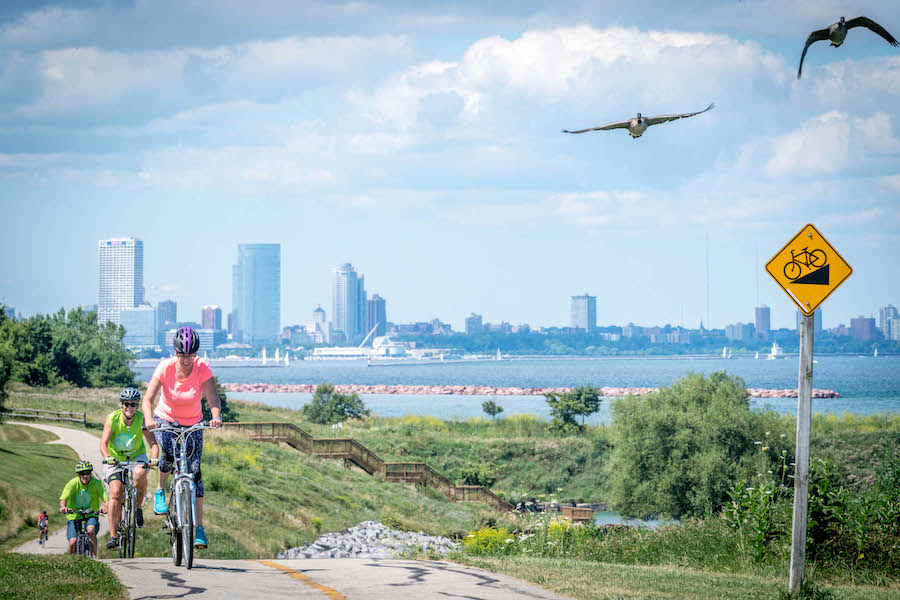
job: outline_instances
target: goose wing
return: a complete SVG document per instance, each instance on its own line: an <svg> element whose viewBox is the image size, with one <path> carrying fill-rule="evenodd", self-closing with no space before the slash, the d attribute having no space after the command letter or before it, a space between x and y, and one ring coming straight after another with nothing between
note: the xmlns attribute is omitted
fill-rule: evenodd
<svg viewBox="0 0 900 600"><path fill-rule="evenodd" d="M797 79L801 77L803 61L810 45L818 41L822 41L830 39L830 28L826 28L820 30L814 31L810 34L806 42L803 50L801 56L800 64L798 70Z"/></svg>
<svg viewBox="0 0 900 600"><path fill-rule="evenodd" d="M712 103L705 109L700 111L689 113L668 115L664 115L649 117L645 119L648 125L655 125L683 118L691 117L705 112L715 107L714 103Z"/></svg>
<svg viewBox="0 0 900 600"><path fill-rule="evenodd" d="M884 38L889 43L893 46L899 46L900 42L896 39L880 25L874 21L864 16L861 16L845 22L848 30L854 27L865 27Z"/></svg>
<svg viewBox="0 0 900 600"><path fill-rule="evenodd" d="M608 130L619 128L628 128L632 119L627 119L629 120L618 121L595 127L579 130L572 131L563 129L562 133L578 134L591 131Z"/></svg>

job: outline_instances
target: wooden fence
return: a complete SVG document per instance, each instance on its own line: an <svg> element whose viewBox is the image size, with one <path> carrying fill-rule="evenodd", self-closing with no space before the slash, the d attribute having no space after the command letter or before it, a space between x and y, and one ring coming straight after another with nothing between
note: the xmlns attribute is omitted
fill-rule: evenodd
<svg viewBox="0 0 900 600"><path fill-rule="evenodd" d="M352 438L315 438L291 423L234 423L228 422L223 424L226 429L240 432L248 435L255 440L277 443L285 443L300 451L324 458L343 459L352 462L371 475L378 475L387 481L411 483L436 489L450 499L456 501L475 501L487 503L501 511L512 511L514 506L482 486L456 486L447 478L424 463L418 462L386 462L377 455Z"/></svg>
<svg viewBox="0 0 900 600"><path fill-rule="evenodd" d="M26 408L10 408L3 411L4 418L23 418L40 419L62 421L71 421L86 424L86 413L82 413L67 411L56 411Z"/></svg>

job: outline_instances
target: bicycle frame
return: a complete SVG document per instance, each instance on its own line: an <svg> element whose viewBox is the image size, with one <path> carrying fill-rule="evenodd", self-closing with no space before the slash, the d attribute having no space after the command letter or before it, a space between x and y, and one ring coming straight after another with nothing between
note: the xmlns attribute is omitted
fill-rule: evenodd
<svg viewBox="0 0 900 600"><path fill-rule="evenodd" d="M188 436L195 431L211 428L207 423L201 422L189 427L180 427L177 422L170 426L157 428L156 431L172 431L176 433L174 444L175 458L173 462L174 470L173 474L174 478L169 506L169 515L167 519L172 537L173 557L176 566L180 565L183 553L186 568L191 569L193 560L193 539L187 541L182 537L185 533L185 527L193 536L193 528L197 522L196 513L196 486L193 473L188 472L188 461L187 446ZM175 537L181 537L180 549L176 548L177 544ZM186 506L184 499L186 495L190 500L190 506ZM174 520L172 513L174 507ZM185 490L190 495L184 494Z"/></svg>

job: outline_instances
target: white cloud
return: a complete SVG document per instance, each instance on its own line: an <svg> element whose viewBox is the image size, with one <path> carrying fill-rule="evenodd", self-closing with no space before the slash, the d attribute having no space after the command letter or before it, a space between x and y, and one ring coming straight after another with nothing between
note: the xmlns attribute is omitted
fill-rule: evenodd
<svg viewBox="0 0 900 600"><path fill-rule="evenodd" d="M156 51L125 52L86 47L42 51L38 58L37 74L43 89L39 96L19 109L20 114L34 118L49 115L79 114L105 108L120 108L124 106L144 112L151 110L154 103L189 102L191 97L248 100L288 97L299 94L315 83L362 73L385 58L404 56L409 52L407 40L401 36L350 37L286 38L207 49L197 48L179 48Z"/></svg>

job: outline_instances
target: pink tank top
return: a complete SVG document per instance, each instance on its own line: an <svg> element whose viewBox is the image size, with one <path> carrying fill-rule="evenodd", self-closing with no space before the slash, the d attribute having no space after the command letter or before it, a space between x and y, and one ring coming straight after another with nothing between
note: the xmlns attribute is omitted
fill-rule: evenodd
<svg viewBox="0 0 900 600"><path fill-rule="evenodd" d="M191 373L186 379L179 379L176 375L177 356L161 361L154 373L153 377L158 379L161 385L161 395L153 414L169 422L177 422L182 425L193 425L202 420L202 388L204 383L213 376L207 360L199 358L194 358L194 365Z"/></svg>

